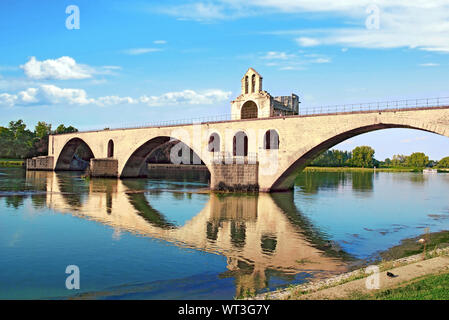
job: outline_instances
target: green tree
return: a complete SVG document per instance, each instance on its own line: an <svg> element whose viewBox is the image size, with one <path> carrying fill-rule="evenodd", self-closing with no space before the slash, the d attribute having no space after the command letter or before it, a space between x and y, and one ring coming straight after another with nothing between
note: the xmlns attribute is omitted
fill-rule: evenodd
<svg viewBox="0 0 449 320"><path fill-rule="evenodd" d="M12 145L14 137L10 129L4 127L0 127L0 157L3 158L11 158L13 153L13 149Z"/></svg>
<svg viewBox="0 0 449 320"><path fill-rule="evenodd" d="M51 124L47 124L46 122L39 121L35 127L35 134L36 138L41 139L42 139L46 137L51 134Z"/></svg>
<svg viewBox="0 0 449 320"><path fill-rule="evenodd" d="M363 167L361 168L369 167L373 167L375 163L374 155L375 151L371 147L367 146L359 146L354 149L353 148L352 155L351 164L356 167Z"/></svg>
<svg viewBox="0 0 449 320"><path fill-rule="evenodd" d="M10 152L10 157L17 158L24 158L28 156L32 153L33 147L34 137L34 133L26 129L26 125L21 119L17 121L11 121L8 128L12 135L11 139Z"/></svg>
<svg viewBox="0 0 449 320"><path fill-rule="evenodd" d="M391 163L393 167L402 167L406 165L407 156L401 155L394 155L392 159Z"/></svg>
<svg viewBox="0 0 449 320"><path fill-rule="evenodd" d="M56 134L60 134L69 133L78 132L78 130L72 126L67 127L66 128L64 124L60 124L55 131Z"/></svg>
<svg viewBox="0 0 449 320"><path fill-rule="evenodd" d="M408 167L421 168L426 167L429 163L429 157L424 154L425 153L419 152L415 152L408 156L406 160L406 164Z"/></svg>
<svg viewBox="0 0 449 320"><path fill-rule="evenodd" d="M449 168L449 157L445 157L443 158L438 162L437 167L440 168Z"/></svg>
<svg viewBox="0 0 449 320"><path fill-rule="evenodd" d="M346 151L334 150L327 150L319 155L319 156L312 161L310 165L314 166L329 167L339 167L347 165L348 160L351 158L351 153Z"/></svg>

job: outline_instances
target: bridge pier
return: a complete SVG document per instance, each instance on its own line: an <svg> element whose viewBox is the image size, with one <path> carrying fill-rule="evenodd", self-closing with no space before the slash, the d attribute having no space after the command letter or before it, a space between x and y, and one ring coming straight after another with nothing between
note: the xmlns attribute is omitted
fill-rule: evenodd
<svg viewBox="0 0 449 320"><path fill-rule="evenodd" d="M233 163L231 164L211 164L211 178L210 189L217 191L259 191L258 174L259 163L252 164L244 163L240 164L238 163Z"/></svg>
<svg viewBox="0 0 449 320"><path fill-rule="evenodd" d="M117 178L119 174L118 173L118 161L117 159L109 158L93 158L91 159L90 160L90 176L93 177L108 177Z"/></svg>
<svg viewBox="0 0 449 320"><path fill-rule="evenodd" d="M52 156L38 156L40 157L35 157L31 159L27 159L26 162L26 169L29 170L34 170L39 171L37 170L46 171L53 171L54 169L54 157Z"/></svg>

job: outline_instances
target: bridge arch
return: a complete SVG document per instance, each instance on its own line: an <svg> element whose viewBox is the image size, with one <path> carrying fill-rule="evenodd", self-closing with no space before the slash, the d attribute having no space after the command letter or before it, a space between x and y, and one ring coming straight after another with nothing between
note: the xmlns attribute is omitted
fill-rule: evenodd
<svg viewBox="0 0 449 320"><path fill-rule="evenodd" d="M169 136L159 136L151 139L141 145L130 154L125 160L125 164L121 172L120 176L121 178L136 177L145 176L145 166L148 159L154 151L164 144L169 146L169 142L176 141L188 147L190 152L189 158L193 152L193 157L196 157L202 161L197 151L190 145L185 143L181 140L173 138ZM210 172L207 162L204 163ZM184 150L179 150L181 154ZM185 157L184 153L182 156Z"/></svg>
<svg viewBox="0 0 449 320"><path fill-rule="evenodd" d="M449 137L449 130L442 126L430 126L429 123L413 121L413 124L397 123L379 123L379 122L353 128L348 128L348 126L338 132L333 132L334 134L329 135L321 142L317 144L315 143L301 144L302 147L295 150L291 154L290 161L283 165L280 169L271 186L268 191L284 191L292 189L294 184L294 181L298 173L304 169L307 165L321 153L346 140L365 133L385 129L399 128L406 129L412 129L430 132Z"/></svg>
<svg viewBox="0 0 449 320"><path fill-rule="evenodd" d="M76 153L81 146L83 149L83 153L82 160L87 161L92 158L95 158L94 154L92 150L88 144L81 138L75 137L66 142L66 143L59 154L57 161L56 160L55 170L84 170L87 165L86 163L83 164L79 163L75 165L73 161Z"/></svg>

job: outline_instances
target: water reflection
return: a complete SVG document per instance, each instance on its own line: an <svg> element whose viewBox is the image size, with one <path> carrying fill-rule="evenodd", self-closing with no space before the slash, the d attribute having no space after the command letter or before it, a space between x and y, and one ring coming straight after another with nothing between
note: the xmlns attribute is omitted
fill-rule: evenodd
<svg viewBox="0 0 449 320"><path fill-rule="evenodd" d="M314 172L304 172L296 178L295 185L300 186L304 193L315 194L320 190L325 189L336 189L343 188L357 192L366 192L368 196L373 189L373 185L375 174L373 171L347 172L342 171L340 172L332 172L330 175L329 172L321 172L318 171Z"/></svg>
<svg viewBox="0 0 449 320"><path fill-rule="evenodd" d="M67 213L90 220L94 220L113 227L117 232L126 231L169 242L178 246L221 255L226 257L228 271L220 273L219 278L234 277L237 296L250 292L255 292L267 287L272 276L290 281L300 274L318 277L326 276L347 270L347 265L342 258L345 254L338 250L332 250L325 236L313 227L294 205L292 192L274 195L264 194L244 196L205 194L208 200L202 210L181 225L174 223L161 211L152 207L150 199L168 191L147 189L144 180L124 180L102 179L84 180L79 177L67 174L56 174L52 172L27 172L26 178L27 184L38 185L48 193L44 195L46 206L58 212ZM181 209L186 197L191 197L193 193L189 191L170 191L173 201L178 201Z"/></svg>

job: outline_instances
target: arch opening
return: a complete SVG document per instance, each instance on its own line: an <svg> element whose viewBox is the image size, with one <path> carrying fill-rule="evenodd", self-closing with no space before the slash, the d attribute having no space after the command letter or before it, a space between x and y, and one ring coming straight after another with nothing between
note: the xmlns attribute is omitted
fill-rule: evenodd
<svg viewBox="0 0 449 320"><path fill-rule="evenodd" d="M110 141L109 139L108 146L107 157L109 158L113 158L114 156L114 143L112 139Z"/></svg>
<svg viewBox="0 0 449 320"><path fill-rule="evenodd" d="M272 129L269 129L264 135L264 149L268 149L266 150L273 149L279 149L279 135L276 130Z"/></svg>
<svg viewBox="0 0 449 320"><path fill-rule="evenodd" d="M56 171L60 170L75 171L82 171L88 168L90 159L95 157L91 149L86 142L79 138L73 138L66 143L60 154L56 163L55 169Z"/></svg>
<svg viewBox="0 0 449 320"><path fill-rule="evenodd" d="M248 156L248 137L245 132L241 131L239 131L234 135L233 140L233 156Z"/></svg>
<svg viewBox="0 0 449 320"><path fill-rule="evenodd" d="M209 138L208 149L209 152L220 152L220 136L216 133L212 133Z"/></svg>
<svg viewBox="0 0 449 320"><path fill-rule="evenodd" d="M241 110L241 119L247 119L258 118L258 108L255 102L250 100L244 103Z"/></svg>
<svg viewBox="0 0 449 320"><path fill-rule="evenodd" d="M341 133L315 146L310 147L306 152L301 155L285 170L277 178L269 189L271 191L281 191L292 190L296 176L300 172L312 161L323 152L346 140L362 134L379 130L396 128L405 129L413 129L443 135L442 133L411 126L407 125L391 124L375 124L357 128Z"/></svg>
<svg viewBox="0 0 449 320"><path fill-rule="evenodd" d="M186 169L186 165L193 165L200 171L205 172L210 178L210 173L207 167L197 154L186 144L179 140L173 139L167 136L159 136L148 141L135 150L127 160L120 176L121 178L140 177L148 177L150 173L149 168L150 165L152 173L160 167L160 171L168 170L172 173L179 172Z"/></svg>

